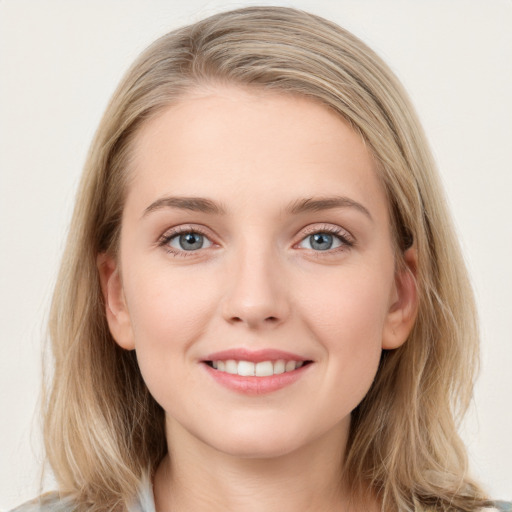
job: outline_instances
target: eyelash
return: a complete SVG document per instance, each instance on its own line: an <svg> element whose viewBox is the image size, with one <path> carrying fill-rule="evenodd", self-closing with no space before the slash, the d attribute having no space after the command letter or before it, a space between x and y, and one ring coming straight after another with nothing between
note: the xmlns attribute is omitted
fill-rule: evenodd
<svg viewBox="0 0 512 512"><path fill-rule="evenodd" d="M158 242L158 246L162 247L170 254L172 254L176 257L186 257L195 256L198 251L191 251L179 250L172 247L168 244L172 241L171 240L178 236L185 234L197 234L202 236L206 238L211 241L209 236L206 232L199 227L185 226L181 226L171 230L167 232L160 238Z"/></svg>
<svg viewBox="0 0 512 512"><path fill-rule="evenodd" d="M318 257L330 255L353 248L355 245L355 241L351 235L345 230L339 227L335 227L330 225L319 226L315 226L305 230L301 239L293 246L295 247L314 234L327 234L332 235L338 239L341 243L341 246L323 251L310 249L305 249L311 251ZM182 226L173 229L165 233L158 241L158 246L163 247L168 253L172 254L176 257L186 257L195 256L200 249L194 251L178 250L168 244L176 237L185 234L198 234L208 239L213 246L214 243L206 232L199 227L186 226Z"/></svg>
<svg viewBox="0 0 512 512"><path fill-rule="evenodd" d="M339 252L347 251L355 246L356 242L352 235L344 229L340 227L329 225L320 226L316 225L306 229L300 241L295 246L301 243L309 237L315 234L328 234L333 236L341 242L340 246L333 249L329 249L324 251L308 249L317 257L327 256L336 254Z"/></svg>

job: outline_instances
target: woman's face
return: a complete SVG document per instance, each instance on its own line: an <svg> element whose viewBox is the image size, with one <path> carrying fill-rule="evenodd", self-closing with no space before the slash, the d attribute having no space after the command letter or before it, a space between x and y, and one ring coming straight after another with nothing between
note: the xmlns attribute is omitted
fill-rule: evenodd
<svg viewBox="0 0 512 512"><path fill-rule="evenodd" d="M386 195L376 175L374 163L360 137L341 118L323 106L299 97L225 87L190 95L146 124L137 138L123 217L119 259L100 258L109 324L116 341L126 349L136 349L140 369L150 391L166 412L168 435L190 439L222 452L245 457L270 457L289 453L329 435L346 436L352 410L360 403L374 379L383 348L395 348L405 340L410 329L414 294L410 279L396 274Z"/></svg>

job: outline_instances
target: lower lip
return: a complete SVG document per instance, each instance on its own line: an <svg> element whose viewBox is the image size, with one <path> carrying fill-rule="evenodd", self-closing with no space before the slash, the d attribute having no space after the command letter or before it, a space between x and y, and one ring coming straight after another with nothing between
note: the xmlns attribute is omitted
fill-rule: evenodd
<svg viewBox="0 0 512 512"><path fill-rule="evenodd" d="M294 383L304 375L312 364L312 362L295 370L276 375L262 377L248 376L242 376L221 371L215 369L205 363L202 363L206 370L215 381L227 388L242 394L253 395L259 395L271 393L281 389Z"/></svg>

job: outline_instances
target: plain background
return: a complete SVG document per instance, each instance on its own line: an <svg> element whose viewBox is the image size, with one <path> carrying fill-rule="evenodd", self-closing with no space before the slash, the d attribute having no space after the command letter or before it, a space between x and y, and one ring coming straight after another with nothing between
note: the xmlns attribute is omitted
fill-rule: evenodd
<svg viewBox="0 0 512 512"><path fill-rule="evenodd" d="M124 71L139 52L160 34L218 11L247 5L251 2L154 0L0 0L0 459L0 509L5 510L39 493L42 455L37 408L39 398L42 345L49 302L79 176L92 135L109 98ZM330 18L362 38L386 60L408 89L425 127L444 181L477 296L482 326L482 369L472 409L462 431L468 444L473 473L482 480L493 497L512 499L512 338L511 334L512 304L512 181L511 156L512 124L512 1L420 0L299 0L270 3L301 8Z"/></svg>

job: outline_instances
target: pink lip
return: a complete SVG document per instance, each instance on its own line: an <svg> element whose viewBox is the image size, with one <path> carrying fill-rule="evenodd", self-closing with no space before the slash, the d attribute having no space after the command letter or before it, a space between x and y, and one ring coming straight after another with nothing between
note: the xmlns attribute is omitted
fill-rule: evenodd
<svg viewBox="0 0 512 512"><path fill-rule="evenodd" d="M269 349L262 349L253 351L246 349L240 348L238 349L231 349L213 353L209 355L204 359L205 361L232 360L240 361L241 360L257 363L257 362L282 360L289 361L291 360L296 361L306 361L307 359L296 354L279 350Z"/></svg>
<svg viewBox="0 0 512 512"><path fill-rule="evenodd" d="M208 373L216 382L229 389L243 394L252 395L259 395L271 393L283 388L294 383L304 375L312 365L312 363L301 367L295 370L277 375L263 377L247 376L240 376L235 374L231 374L217 370L206 364L202 365Z"/></svg>
<svg viewBox="0 0 512 512"><path fill-rule="evenodd" d="M291 361L311 361L294 353L270 349L259 350L255 351L244 349L231 349L210 354L203 361L203 367L214 380L223 386L233 391L244 394L251 395L259 395L271 393L283 388L292 384L302 377L313 364L309 364L305 365L295 370L277 375L263 377L249 376L242 376L221 371L215 369L206 363L211 361L242 360L256 363L264 361L276 361L280 360Z"/></svg>

